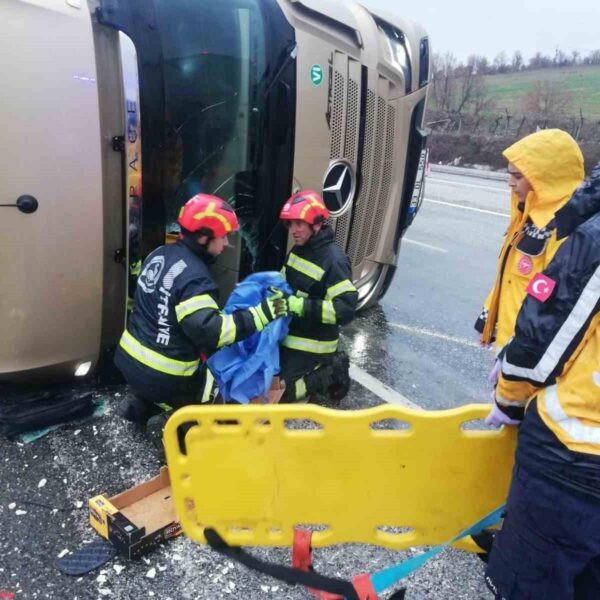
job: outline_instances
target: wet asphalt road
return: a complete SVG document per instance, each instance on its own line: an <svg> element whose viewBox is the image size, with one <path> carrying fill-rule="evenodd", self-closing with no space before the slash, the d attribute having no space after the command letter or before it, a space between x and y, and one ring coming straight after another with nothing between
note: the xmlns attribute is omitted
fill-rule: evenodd
<svg viewBox="0 0 600 600"><path fill-rule="evenodd" d="M490 352L480 348L473 325L481 310L482 304L493 282L498 254L508 222L509 190L505 182L471 177L458 176L432 171L427 181L424 203L415 221L403 240L396 277L381 304L358 318L346 331L353 362L422 407L429 409L448 408L467 403L487 401L489 391L482 373L486 373L492 361Z"/></svg>
<svg viewBox="0 0 600 600"><path fill-rule="evenodd" d="M97 390L97 397L107 399L108 410L101 418L70 424L29 445L0 441L0 591L15 592L17 598L82 599L111 598L119 599L274 598L298 600L310 597L307 593L250 572L181 537L148 556L147 561L131 562L118 557L99 571L77 579L60 574L52 565L62 550L74 550L97 537L88 524L85 502L96 493L114 494L157 474L161 461L147 441L114 414L114 408L126 392L121 385ZM508 218L493 213L507 213L508 195L503 182L432 172L426 189L427 200L403 244L397 276L381 305L357 318L343 337L355 365L426 409L444 408L486 400L489 391L484 378L492 360L489 352L478 347L472 326L494 274L496 257ZM482 582L482 564L476 557L450 549L406 580L408 599L475 599L491 597ZM315 560L316 568L330 575L348 577L366 570L373 572L420 551L414 550L401 553L357 545L317 550ZM342 408L372 407L384 401L371 391L355 384ZM256 554L280 562L289 561L289 551L282 549L257 550Z"/></svg>

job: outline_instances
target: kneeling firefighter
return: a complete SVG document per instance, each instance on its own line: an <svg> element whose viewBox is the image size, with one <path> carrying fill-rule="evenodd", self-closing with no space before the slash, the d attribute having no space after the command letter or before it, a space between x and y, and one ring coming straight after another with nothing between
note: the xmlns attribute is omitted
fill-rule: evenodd
<svg viewBox="0 0 600 600"><path fill-rule="evenodd" d="M270 321L287 315L287 307L282 293L277 291L259 305L229 315L220 311L217 304L218 288L207 268L228 245L228 234L238 231L238 222L234 211L226 202L216 196L197 194L182 207L178 220L181 227L180 237L175 244L161 246L151 253L144 262L137 283L134 308L115 354L115 362L132 389L134 397L123 410L124 418L139 423L143 430L153 415L160 415L160 426L166 421L164 412L189 404L213 402L213 378L203 361L218 349L244 339L265 327Z"/></svg>
<svg viewBox="0 0 600 600"><path fill-rule="evenodd" d="M286 390L282 402L301 401L312 394L324 393L337 402L346 395L350 385L348 356L344 353L338 352L339 326L347 324L353 319L357 303L358 294L351 280L351 269L350 260L336 244L333 231L324 221L330 216L320 195L311 189L295 193L283 206L280 217L288 226L295 244L288 256L282 273L296 294L287 298L288 311L292 316L288 335L281 344L281 377L286 383Z"/></svg>

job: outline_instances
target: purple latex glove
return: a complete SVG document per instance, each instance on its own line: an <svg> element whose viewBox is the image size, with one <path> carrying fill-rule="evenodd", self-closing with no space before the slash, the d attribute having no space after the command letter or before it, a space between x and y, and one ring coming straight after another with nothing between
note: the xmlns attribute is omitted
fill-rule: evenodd
<svg viewBox="0 0 600 600"><path fill-rule="evenodd" d="M486 425L494 428L498 428L504 425L514 426L518 426L522 423L520 420L516 420L509 417L498 407L494 401L491 409L484 421Z"/></svg>
<svg viewBox="0 0 600 600"><path fill-rule="evenodd" d="M501 371L502 362L500 359L496 359L493 366L488 375L488 382L494 387L497 385Z"/></svg>

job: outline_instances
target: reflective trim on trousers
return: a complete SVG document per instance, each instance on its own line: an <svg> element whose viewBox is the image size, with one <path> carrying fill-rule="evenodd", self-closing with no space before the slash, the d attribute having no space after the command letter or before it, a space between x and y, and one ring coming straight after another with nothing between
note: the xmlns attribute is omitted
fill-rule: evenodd
<svg viewBox="0 0 600 600"><path fill-rule="evenodd" d="M306 397L307 393L306 383L303 377L299 378L301 379L296 380L295 385L295 399L300 400Z"/></svg>

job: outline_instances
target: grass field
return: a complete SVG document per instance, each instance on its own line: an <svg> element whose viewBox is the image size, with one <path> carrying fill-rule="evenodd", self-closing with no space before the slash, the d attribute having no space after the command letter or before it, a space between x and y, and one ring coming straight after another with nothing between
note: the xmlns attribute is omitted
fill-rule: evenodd
<svg viewBox="0 0 600 600"><path fill-rule="evenodd" d="M513 114L522 112L522 98L533 86L536 81L558 81L564 89L570 92L573 98L572 107L569 113L573 115L578 115L580 106L586 119L600 119L600 66L579 66L550 69L543 69L503 75L486 76L485 79L490 95L495 102L495 109L502 111L506 108Z"/></svg>

